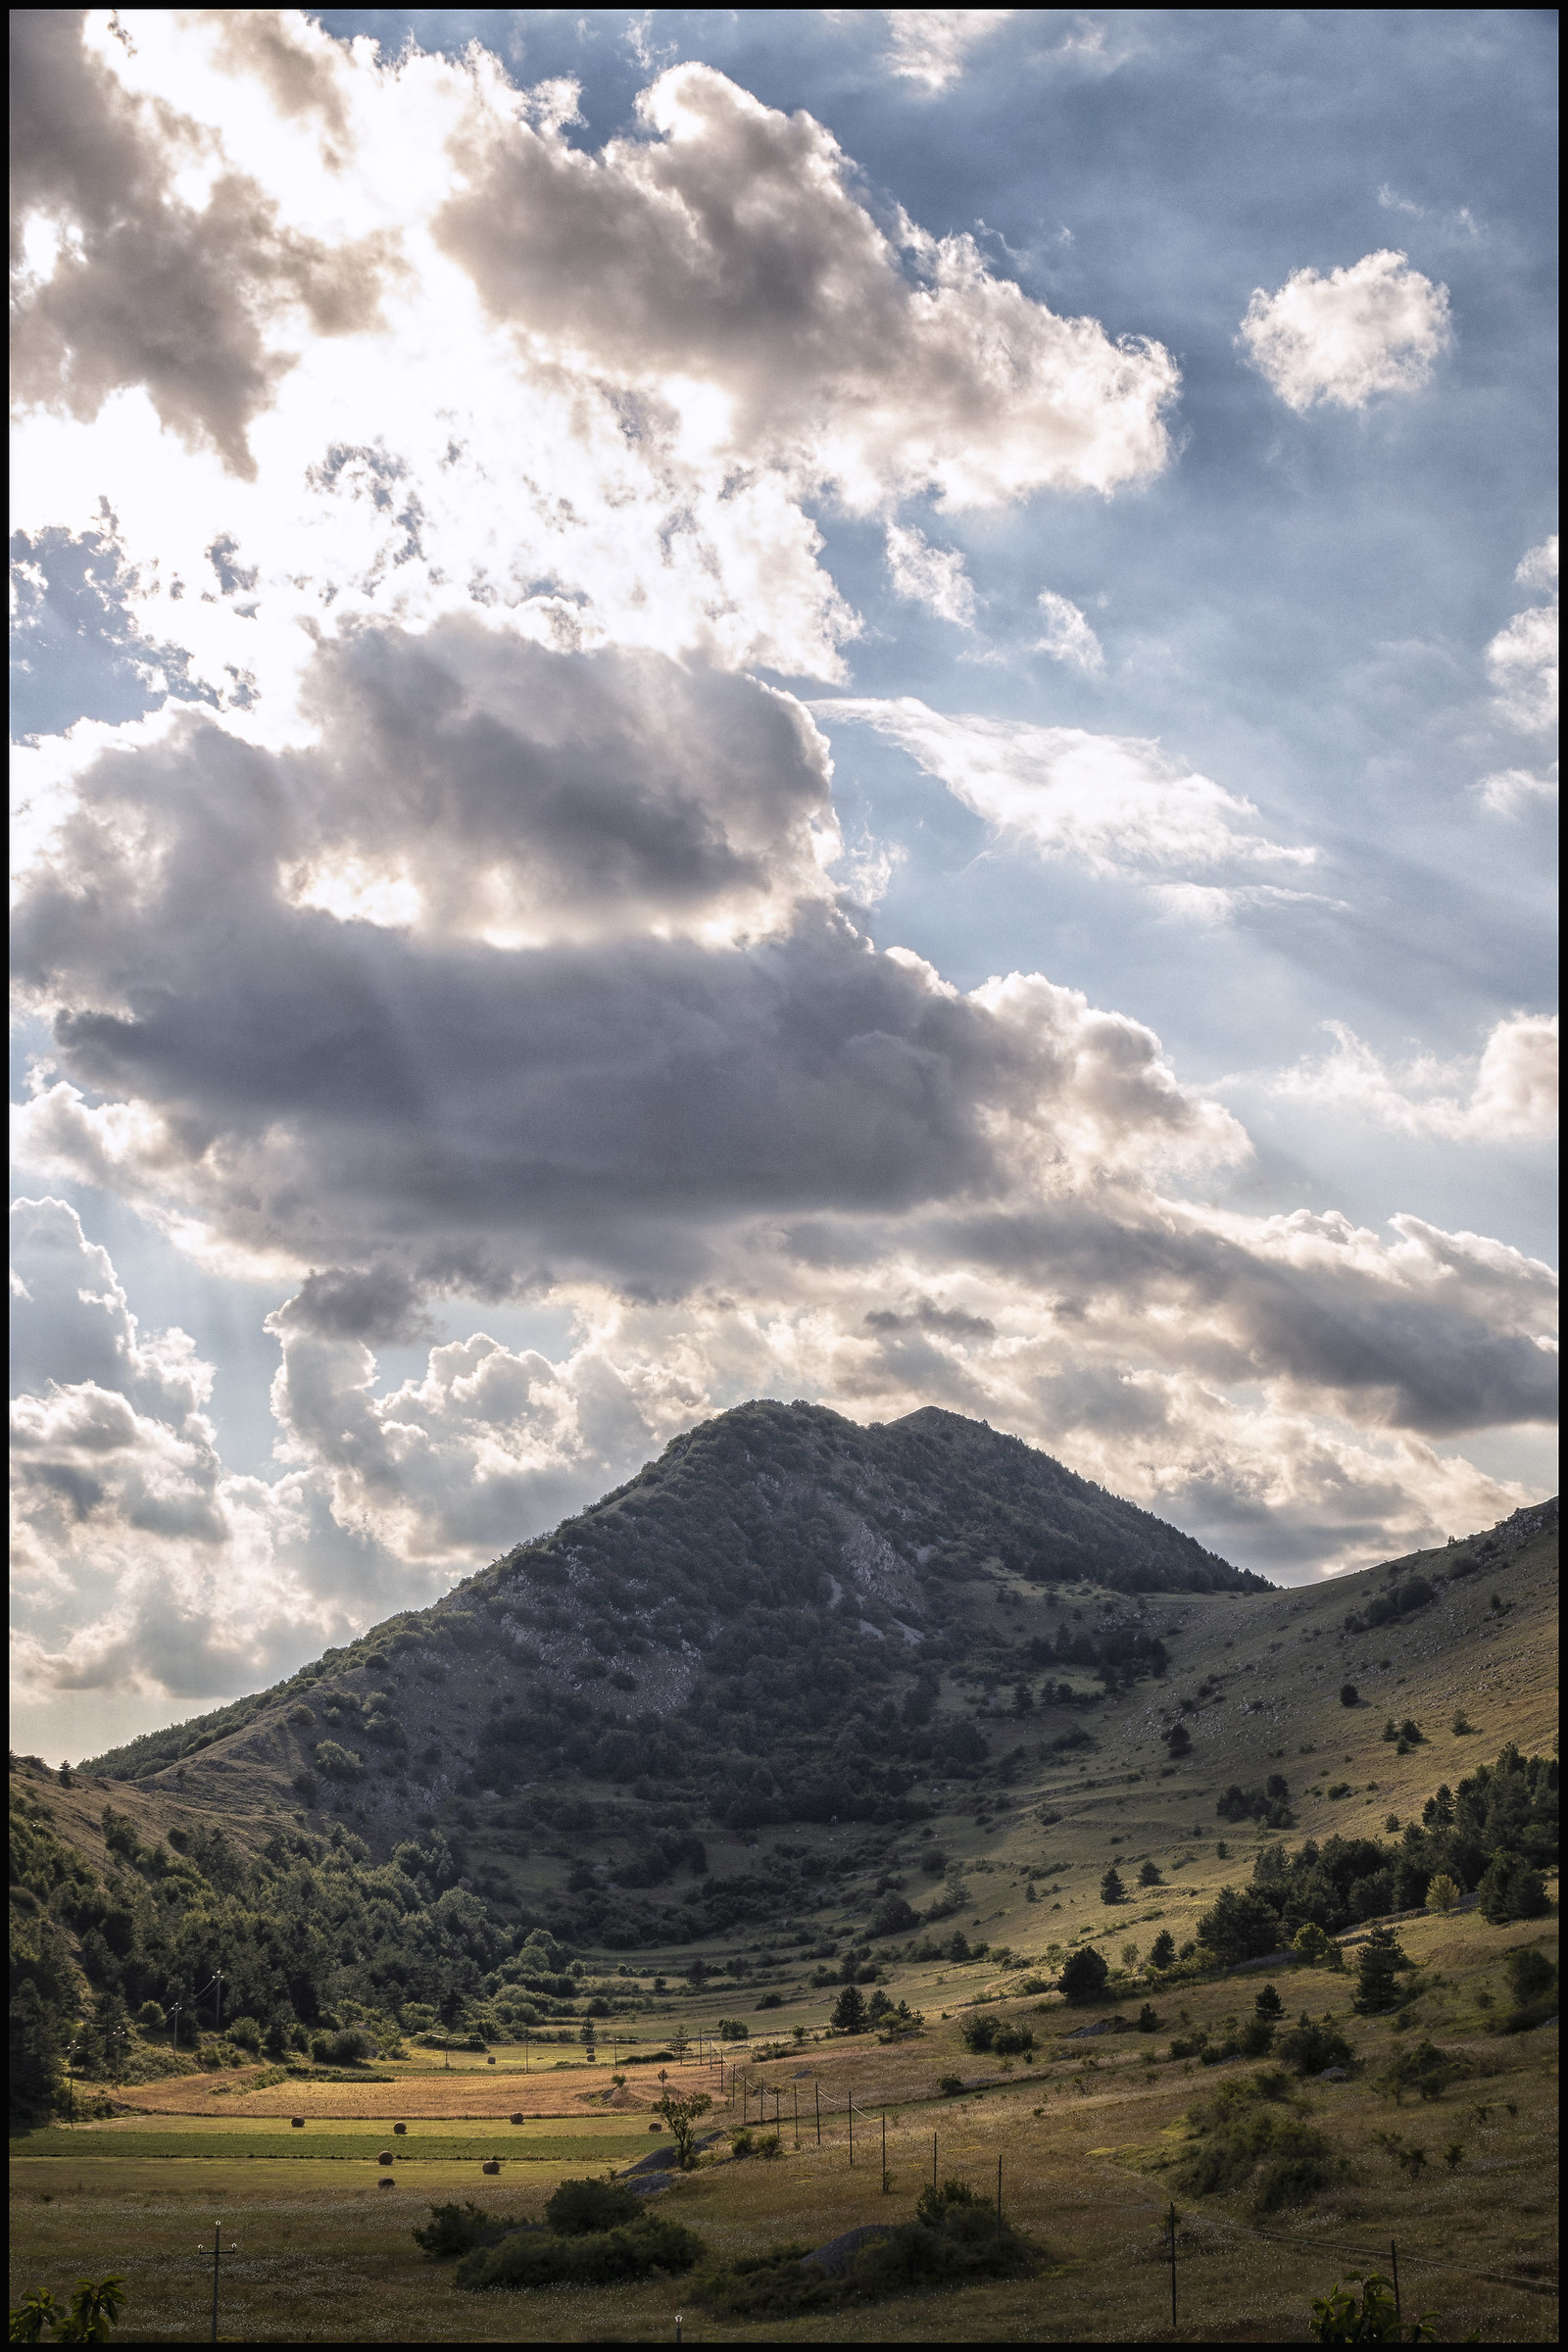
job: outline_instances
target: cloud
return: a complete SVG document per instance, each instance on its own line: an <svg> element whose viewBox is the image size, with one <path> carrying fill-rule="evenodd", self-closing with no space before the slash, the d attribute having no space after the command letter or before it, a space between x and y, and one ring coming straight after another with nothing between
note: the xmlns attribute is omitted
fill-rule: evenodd
<svg viewBox="0 0 1568 2352"><path fill-rule="evenodd" d="M991 507L1050 487L1108 490L1157 474L1169 456L1163 415L1178 386L1174 363L1152 342L1113 342L1094 320L1061 318L991 272L969 235L934 238L902 217L894 243L851 190L847 160L829 132L806 114L777 114L705 65L668 70L637 101L643 137L612 140L596 157L568 145L555 128L530 124L497 90L452 149L463 180L433 224L439 243L472 277L491 316L514 325L521 347L551 352L679 410L689 431L739 462L786 466L804 482L830 484L858 512L931 489L945 507Z"/></svg>
<svg viewBox="0 0 1568 2352"><path fill-rule="evenodd" d="M1315 851L1273 844L1249 828L1256 808L1203 775L1184 768L1154 742L979 716L939 714L911 696L889 701L848 697L813 704L814 714L829 732L842 722L869 724L894 741L986 822L1045 857L1070 858L1102 873L1138 872L1240 860L1277 859L1298 864L1311 863Z"/></svg>
<svg viewBox="0 0 1568 2352"><path fill-rule="evenodd" d="M962 75L970 50L1017 13L1010 10L883 10L889 28L888 64L895 76L918 82L934 94L943 91Z"/></svg>
<svg viewBox="0 0 1568 2352"><path fill-rule="evenodd" d="M1545 775L1518 767L1495 771L1483 778L1476 788L1488 812L1509 819L1517 817L1535 801L1554 802L1558 799L1559 785L1557 762L1552 761Z"/></svg>
<svg viewBox="0 0 1568 2352"><path fill-rule="evenodd" d="M377 321L382 273L394 256L384 240L333 245L298 232L280 219L277 205L251 175L218 168L199 206L178 192L179 167L209 163L210 147L199 124L168 106L155 107L128 92L114 73L112 38L74 9L13 12L13 390L16 397L91 420L113 392L143 384L162 421L193 445L213 447L230 471L252 479L257 468L247 436L293 360L267 340L269 325L291 312L318 336L361 332ZM41 245L17 233L28 222L55 232L49 268L28 267Z"/></svg>
<svg viewBox="0 0 1568 2352"><path fill-rule="evenodd" d="M1038 599L1045 621L1045 634L1035 648L1087 672L1103 670L1104 657L1101 643L1082 611L1069 600L1047 589L1041 589Z"/></svg>
<svg viewBox="0 0 1568 2352"><path fill-rule="evenodd" d="M1479 1056L1445 1062L1424 1054L1392 1068L1343 1022L1324 1023L1336 1041L1331 1053L1300 1063L1269 1081L1270 1094L1337 1108L1403 1134L1481 1144L1527 1139L1546 1140L1556 1132L1558 1098L1558 1017L1519 1013L1495 1023Z"/></svg>
<svg viewBox="0 0 1568 2352"><path fill-rule="evenodd" d="M1522 585L1552 590L1553 603L1520 612L1490 641L1486 658L1502 717L1512 726L1529 733L1553 733L1558 717L1558 611L1555 595L1558 572L1558 541L1554 534L1523 558L1514 575ZM1510 814L1526 792L1545 792L1548 787L1531 777L1516 785L1511 780L1519 771L1510 771L1507 778L1488 779L1482 789L1489 806Z"/></svg>
<svg viewBox="0 0 1568 2352"><path fill-rule="evenodd" d="M1375 396L1411 393L1422 389L1452 335L1447 290L1412 268L1402 252L1383 249L1323 275L1309 268L1297 270L1274 294L1255 289L1238 339L1278 396L1299 414L1320 403L1360 410Z"/></svg>
<svg viewBox="0 0 1568 2352"><path fill-rule="evenodd" d="M974 626L975 593L959 553L932 547L917 529L889 525L887 533L888 569L895 592L904 599L922 604L941 617L966 628Z"/></svg>

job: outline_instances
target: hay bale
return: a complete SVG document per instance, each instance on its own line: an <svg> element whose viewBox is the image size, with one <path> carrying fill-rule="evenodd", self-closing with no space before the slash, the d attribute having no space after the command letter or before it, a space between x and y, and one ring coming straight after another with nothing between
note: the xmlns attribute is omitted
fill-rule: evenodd
<svg viewBox="0 0 1568 2352"><path fill-rule="evenodd" d="M394 2134L399 2136L406 2135L408 2127L405 2123L399 2122L394 2124L393 2129Z"/></svg>
<svg viewBox="0 0 1568 2352"><path fill-rule="evenodd" d="M525 2120L524 2116L521 2112L511 2115L510 2122L514 2126L519 2126L523 2124Z"/></svg>
<svg viewBox="0 0 1568 2352"><path fill-rule="evenodd" d="M305 2118L297 2116L290 2118L290 2124L292 2129L301 2129L305 2128Z"/></svg>
<svg viewBox="0 0 1568 2352"><path fill-rule="evenodd" d="M499 2175L501 2168L499 2160L491 2159L483 2163L481 2168L483 2173L488 2176L495 2176Z"/></svg>

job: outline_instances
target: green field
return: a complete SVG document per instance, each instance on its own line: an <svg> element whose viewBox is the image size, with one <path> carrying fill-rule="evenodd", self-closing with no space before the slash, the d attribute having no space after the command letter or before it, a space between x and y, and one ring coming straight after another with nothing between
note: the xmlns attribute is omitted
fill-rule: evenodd
<svg viewBox="0 0 1568 2352"><path fill-rule="evenodd" d="M11 2140L12 2161L61 2160L76 2164L156 2160L374 2162L382 2151L392 2151L397 2164L479 2162L496 2156L509 2163L623 2165L647 2153L651 2143L646 2133L529 2132L505 2124L459 2132L411 2126L406 2136L394 2137L388 2128L312 2122L305 2132L291 2132L286 2124L234 2124L225 2119L209 2128L170 2129L159 2120L144 2128L59 2128L40 2131Z"/></svg>

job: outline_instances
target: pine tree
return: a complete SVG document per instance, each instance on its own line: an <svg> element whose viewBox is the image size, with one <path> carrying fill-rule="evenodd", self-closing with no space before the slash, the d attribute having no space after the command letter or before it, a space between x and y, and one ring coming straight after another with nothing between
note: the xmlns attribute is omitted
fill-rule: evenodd
<svg viewBox="0 0 1568 2352"><path fill-rule="evenodd" d="M1125 1900L1125 1888L1116 1868L1112 1865L1103 1875L1101 1884L1101 1899L1104 1904L1113 1905Z"/></svg>
<svg viewBox="0 0 1568 2352"><path fill-rule="evenodd" d="M865 2030L867 2022L866 2004L863 1996L856 1985L848 1984L842 1989L831 2016L830 2025L834 2031L847 2034L858 2034Z"/></svg>
<svg viewBox="0 0 1568 2352"><path fill-rule="evenodd" d="M59 2051L48 2012L35 1984L25 1980L18 1987L10 2004L10 2095L12 2119L20 2123L41 2122L65 2102Z"/></svg>
<svg viewBox="0 0 1568 2352"><path fill-rule="evenodd" d="M1266 1983L1255 1997L1254 2007L1257 2017L1268 2020L1277 2020L1285 2014L1285 2004L1273 1983Z"/></svg>
<svg viewBox="0 0 1568 2352"><path fill-rule="evenodd" d="M1379 2014L1396 2007L1398 1999L1397 1975L1410 1965L1394 1930L1388 1926L1373 1929L1357 1957L1357 1984L1351 2005L1359 2014Z"/></svg>
<svg viewBox="0 0 1568 2352"><path fill-rule="evenodd" d="M1169 1931L1162 1930L1153 1940L1149 1955L1149 1965L1157 1970L1163 1970L1169 1967L1175 1959L1176 1949L1174 1937Z"/></svg>

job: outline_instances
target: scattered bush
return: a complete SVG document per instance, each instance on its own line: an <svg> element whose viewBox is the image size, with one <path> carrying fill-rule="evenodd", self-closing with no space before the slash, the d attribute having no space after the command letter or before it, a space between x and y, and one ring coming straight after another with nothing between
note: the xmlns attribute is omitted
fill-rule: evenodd
<svg viewBox="0 0 1568 2352"><path fill-rule="evenodd" d="M1352 2047L1329 2014L1314 2022L1303 2009L1296 2025L1278 2034L1274 2053L1299 2077L1318 2075L1333 2066L1350 2067L1353 2063Z"/></svg>
<svg viewBox="0 0 1568 2352"><path fill-rule="evenodd" d="M562 2236L574 2236L612 2229L635 2219L644 2209L635 2190L606 2179L585 2178L563 2180L543 2207L545 2224Z"/></svg>
<svg viewBox="0 0 1568 2352"><path fill-rule="evenodd" d="M523 2226L514 2220L489 2214L471 2201L431 2206L432 2222L423 2228L416 2226L412 2233L416 2244L433 2260L454 2259L499 2242L504 2235Z"/></svg>
<svg viewBox="0 0 1568 2352"><path fill-rule="evenodd" d="M1343 2167L1326 2136L1301 2119L1286 2074L1277 2070L1225 2085L1214 2100L1192 2114L1198 2143L1177 2173L1179 2184L1189 2194L1203 2195L1250 2188L1253 2210L1263 2214L1303 2202L1338 2179Z"/></svg>
<svg viewBox="0 0 1568 2352"><path fill-rule="evenodd" d="M1467 2062L1457 2053L1441 2049L1425 2037L1414 2047L1401 2051L1387 2071L1375 2081L1379 2090L1392 2095L1399 2105L1406 2090L1414 2090L1423 2101L1437 2101L1450 2083L1468 2072Z"/></svg>
<svg viewBox="0 0 1568 2352"><path fill-rule="evenodd" d="M455 2284L466 2290L517 2289L564 2283L592 2285L617 2283L660 2274L676 2277L690 2271L707 2251L701 2239L684 2226L644 2210L629 2226L565 2237L547 2230L516 2229L490 2247L477 2247L459 2262Z"/></svg>
<svg viewBox="0 0 1568 2352"><path fill-rule="evenodd" d="M972 2052L991 2052L999 2056L1030 2055L1036 2046L1034 2031L1017 2019L982 2011L967 2017L961 2028L961 2036L966 2048Z"/></svg>

